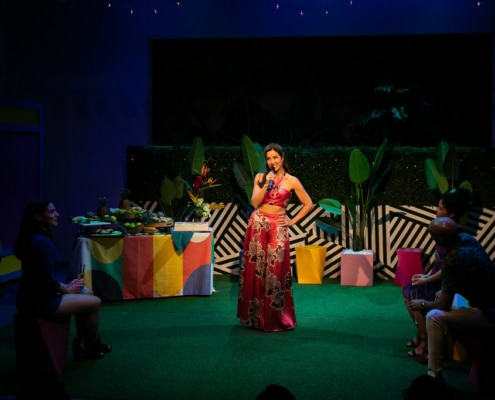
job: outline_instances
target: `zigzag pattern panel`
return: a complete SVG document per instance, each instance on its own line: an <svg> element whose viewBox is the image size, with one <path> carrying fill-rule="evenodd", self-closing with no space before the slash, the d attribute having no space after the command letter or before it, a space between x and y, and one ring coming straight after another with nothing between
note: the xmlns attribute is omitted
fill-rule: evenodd
<svg viewBox="0 0 495 400"><path fill-rule="evenodd" d="M223 209L212 211L212 217L209 221L214 233L215 251L214 249L215 263L214 272L221 273L238 274L239 266L239 253L243 246L245 233L247 226L247 222L246 218L236 204L229 203Z"/></svg>
<svg viewBox="0 0 495 400"><path fill-rule="evenodd" d="M425 270L429 270L434 260L434 256L435 246L428 232L428 225L435 216L436 207L413 207L403 206L401 207L387 207L387 214L390 216L387 229L388 235L388 244L386 264L391 267L388 268L388 280L395 276L395 271L398 263L396 250L400 248L419 248L423 249L422 258Z"/></svg>
<svg viewBox="0 0 495 400"><path fill-rule="evenodd" d="M468 221L465 226L465 230L476 238L482 245L490 256L491 260L495 260L495 210L484 208L471 208Z"/></svg>
<svg viewBox="0 0 495 400"><path fill-rule="evenodd" d="M423 248L422 258L426 270L430 269L434 259L434 244L429 235L427 228L429 223L435 216L436 207L429 206L419 207L400 206L396 207L382 205L373 210L364 244L375 250L374 273L376 277L386 280L394 280L397 263L396 250L400 248ZM243 245L248 215L234 203L229 203L222 209L213 211L209 223L213 230L215 241L215 264L214 273L238 275L239 261L239 253ZM340 274L340 252L348 246L347 234L329 235L316 227L314 219L330 215L317 205L310 213L296 225L290 228L291 248L291 264L295 267L295 247L302 245L317 245L326 247L324 276L330 278L338 278ZM478 239L492 259L495 260L495 210L483 208L473 208L469 214L469 218L463 229ZM300 210L300 205L290 204L287 210L288 216L293 217ZM156 202L147 201L138 203L141 207L152 210L156 208ZM344 232L352 233L350 226L343 213Z"/></svg>

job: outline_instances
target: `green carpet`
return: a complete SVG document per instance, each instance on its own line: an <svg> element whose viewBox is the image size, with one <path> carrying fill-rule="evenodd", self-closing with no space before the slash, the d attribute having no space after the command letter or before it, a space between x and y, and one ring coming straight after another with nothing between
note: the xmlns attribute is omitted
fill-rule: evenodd
<svg viewBox="0 0 495 400"><path fill-rule="evenodd" d="M214 275L215 294L205 297L181 297L127 301L103 304L101 316L101 334L104 341L112 345L113 351L102 360L73 362L71 353L61 378L72 398L121 400L126 399L152 400L165 399L216 399L253 400L270 382L286 386L297 399L365 399L396 400L402 398L402 390L417 376L426 372L426 367L407 357L405 342L414 336L414 328L402 304L401 289L390 282L375 282L372 287L340 286L339 282L326 279L322 285L293 284L298 327L291 332L265 333L243 328L236 317L237 279L226 275ZM15 369L13 325L9 324L0 330L0 395L12 395L18 391ZM466 365L445 370L447 383L463 398L477 398L477 391L467 380Z"/></svg>

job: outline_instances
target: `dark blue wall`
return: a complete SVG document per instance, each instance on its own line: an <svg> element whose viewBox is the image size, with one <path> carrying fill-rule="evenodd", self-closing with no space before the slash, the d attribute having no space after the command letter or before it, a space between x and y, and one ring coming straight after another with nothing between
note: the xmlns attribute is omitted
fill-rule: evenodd
<svg viewBox="0 0 495 400"><path fill-rule="evenodd" d="M352 6L346 1L298 0L183 0L180 8L171 0L116 1L110 10L103 0L0 0L0 99L42 102L45 109L45 193L53 198L62 216L76 215L87 211L96 211L99 196L109 196L111 206L117 206L120 191L125 185L125 150L128 145L150 145L150 89L149 40L156 38L197 38L349 35L361 35L493 32L495 16L494 0L483 0L479 8L474 0L353 0ZM64 258L70 258L72 239L78 228L61 221L56 237ZM130 15L128 4L136 6L134 14ZM23 207L27 199L21 198L18 207ZM152 12L154 4L158 9L158 15ZM2 191L16 189L2 187ZM305 16L299 15L302 7Z"/></svg>

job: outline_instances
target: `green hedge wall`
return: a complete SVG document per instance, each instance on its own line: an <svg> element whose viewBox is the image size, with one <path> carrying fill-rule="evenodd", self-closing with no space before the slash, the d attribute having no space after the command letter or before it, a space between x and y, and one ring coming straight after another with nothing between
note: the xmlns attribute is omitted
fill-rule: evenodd
<svg viewBox="0 0 495 400"><path fill-rule="evenodd" d="M348 164L351 147L328 147L316 148L284 147L291 173L299 178L315 203L322 198L330 197L342 200L349 194L351 186L348 176ZM131 198L136 201L145 200L157 200L160 196L161 180L166 176L173 177L180 175L191 182L191 174L186 161L189 148L174 148L167 146L128 146L127 151L127 185L131 192ZM414 206L437 205L427 186L424 171L424 160L429 157L435 158L436 148L393 147L390 162L392 170L386 186L387 193L381 202L393 206L407 205ZM475 205L490 208L495 208L495 149L474 147L456 148L461 157L463 177L471 182L475 195ZM236 202L237 195L245 199L245 195L238 186L232 172L232 164L234 160L242 162L241 147L233 147L205 146L205 156L211 169L210 175L221 185L206 191L206 200L227 203ZM376 147L362 147L361 149L371 162L377 149Z"/></svg>

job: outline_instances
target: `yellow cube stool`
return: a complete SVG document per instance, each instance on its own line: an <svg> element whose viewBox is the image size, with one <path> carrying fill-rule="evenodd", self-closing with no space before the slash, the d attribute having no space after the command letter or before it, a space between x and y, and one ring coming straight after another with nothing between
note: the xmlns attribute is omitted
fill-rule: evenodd
<svg viewBox="0 0 495 400"><path fill-rule="evenodd" d="M309 284L321 284L323 280L324 265L325 261L326 250L325 246L309 245L299 246L295 248L296 256L296 267L298 283Z"/></svg>

